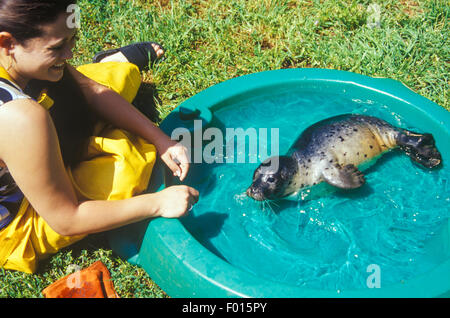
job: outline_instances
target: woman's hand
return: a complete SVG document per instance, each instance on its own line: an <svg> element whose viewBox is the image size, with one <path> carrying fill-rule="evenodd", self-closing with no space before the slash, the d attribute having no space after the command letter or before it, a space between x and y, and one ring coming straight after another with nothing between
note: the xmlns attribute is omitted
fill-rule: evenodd
<svg viewBox="0 0 450 318"><path fill-rule="evenodd" d="M189 169L188 150L182 144L168 138L162 143L158 143L157 149L163 162L166 164L173 173L174 176L178 176L181 182L183 181L187 175Z"/></svg>
<svg viewBox="0 0 450 318"><path fill-rule="evenodd" d="M156 215L161 217L168 218L177 218L182 216L189 212L193 205L198 202L199 196L199 192L193 188L183 185L179 185L175 186L172 186L158 192L151 194L152 198L152 206L157 207L157 211Z"/></svg>

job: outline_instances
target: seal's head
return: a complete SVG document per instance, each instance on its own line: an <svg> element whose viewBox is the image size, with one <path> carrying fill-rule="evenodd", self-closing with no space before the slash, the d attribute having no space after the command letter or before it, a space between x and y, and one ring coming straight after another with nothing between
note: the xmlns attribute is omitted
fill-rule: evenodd
<svg viewBox="0 0 450 318"><path fill-rule="evenodd" d="M298 170L298 166L296 160L288 156L277 156L266 159L255 171L253 177L253 182L246 192L248 196L258 201L273 200L287 196L293 193L296 189L292 185Z"/></svg>

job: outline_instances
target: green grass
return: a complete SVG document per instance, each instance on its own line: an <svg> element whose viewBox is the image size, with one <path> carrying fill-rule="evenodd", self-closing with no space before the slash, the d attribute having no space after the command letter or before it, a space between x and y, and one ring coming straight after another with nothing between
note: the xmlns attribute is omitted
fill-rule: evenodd
<svg viewBox="0 0 450 318"><path fill-rule="evenodd" d="M41 262L39 270L36 274L28 274L0 269L0 297L29 298L35 298L42 297L41 291L50 284L74 271L74 265L85 268L98 260L102 261L109 270L116 290L120 297L127 298L149 298L164 298L168 296L151 280L143 269L132 265L114 255L111 250L107 248L107 242L104 241L103 235L95 235L66 249L59 252L50 258Z"/></svg>
<svg viewBox="0 0 450 318"><path fill-rule="evenodd" d="M289 1L285 0L199 0L181 1L81 0L82 26L73 64L78 65L89 62L96 52L103 49L125 45L135 41L152 40L160 42L166 49L166 59L144 75L144 80L152 89L143 93L150 102L154 102L161 118L186 99L213 85L237 76L263 71L284 68L311 67L339 69L376 77L386 77L399 80L413 90L449 110L449 29L448 22L450 8L446 0L374 0L362 1L340 0ZM67 273L67 268L74 264L84 267L100 259L108 266L120 297L166 297L143 270L115 257L102 236L97 235L60 252L41 264L37 274L32 275L0 270L0 297L42 297L40 293L43 288ZM372 2L381 6L381 28L367 28L367 8Z"/></svg>

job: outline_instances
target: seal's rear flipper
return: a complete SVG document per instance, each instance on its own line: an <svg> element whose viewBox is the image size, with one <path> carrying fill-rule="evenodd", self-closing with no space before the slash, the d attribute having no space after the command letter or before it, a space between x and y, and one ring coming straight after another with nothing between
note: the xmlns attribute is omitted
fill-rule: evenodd
<svg viewBox="0 0 450 318"><path fill-rule="evenodd" d="M399 148L403 150L412 160L419 163L424 166L428 168L432 168L437 166L441 163L442 159L441 155L438 150L435 146L435 141L432 135L427 133L421 134L416 133L405 130L398 135L397 142Z"/></svg>
<svg viewBox="0 0 450 318"><path fill-rule="evenodd" d="M363 174L358 170L356 166L350 164L343 167L339 165L331 166L322 172L322 176L327 183L338 188L345 189L353 189L357 188L361 186L365 183L365 179Z"/></svg>

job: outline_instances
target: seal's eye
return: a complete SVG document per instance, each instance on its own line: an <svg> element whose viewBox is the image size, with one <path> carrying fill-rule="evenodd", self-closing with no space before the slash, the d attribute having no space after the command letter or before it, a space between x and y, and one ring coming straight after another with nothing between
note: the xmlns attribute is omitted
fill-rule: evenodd
<svg viewBox="0 0 450 318"><path fill-rule="evenodd" d="M267 182L271 183L275 182L275 178L271 177L269 177L268 179L267 177Z"/></svg>

